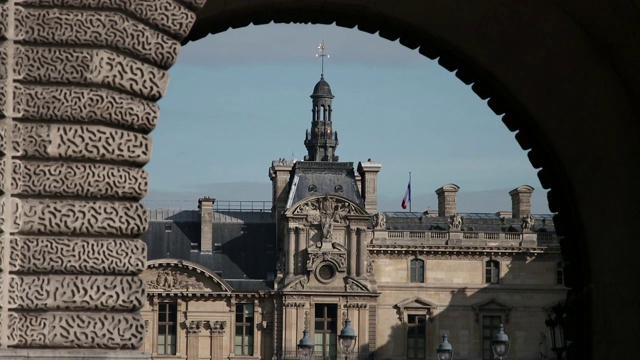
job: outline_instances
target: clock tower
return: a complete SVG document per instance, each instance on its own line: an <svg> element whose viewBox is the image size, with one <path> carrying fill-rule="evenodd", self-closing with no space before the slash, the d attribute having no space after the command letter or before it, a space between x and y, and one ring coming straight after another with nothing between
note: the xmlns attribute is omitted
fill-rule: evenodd
<svg viewBox="0 0 640 360"><path fill-rule="evenodd" d="M321 80L315 85L312 96L312 116L311 131L307 130L304 143L308 153L304 158L305 161L315 161L338 162L338 157L335 153L338 143L338 137L337 133L332 126L332 99L334 98L329 85L321 74Z"/></svg>

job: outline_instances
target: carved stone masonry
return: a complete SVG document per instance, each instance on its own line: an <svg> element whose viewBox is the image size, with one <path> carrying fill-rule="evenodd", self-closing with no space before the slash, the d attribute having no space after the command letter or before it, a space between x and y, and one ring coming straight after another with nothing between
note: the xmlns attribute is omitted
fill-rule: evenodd
<svg viewBox="0 0 640 360"><path fill-rule="evenodd" d="M149 134L158 122L158 107L155 103L164 94L168 81L168 70L176 60L182 39L189 31L204 0L164 0L142 1L98 0L8 0L0 2L0 121L0 306L0 357L9 353L16 356L26 354L54 359L66 355L47 349L84 348L73 356L98 358L90 349L113 349L119 351L99 356L141 358L140 354L121 350L138 350L143 342L145 324L138 312L145 300L145 285L139 277L146 264L146 247L136 237L148 230L147 210L137 202L147 193L149 178L142 168L151 158L151 140Z"/></svg>
<svg viewBox="0 0 640 360"><path fill-rule="evenodd" d="M210 331L212 335L217 336L222 336L224 335L227 323L226 321L213 321L209 322L210 326Z"/></svg>

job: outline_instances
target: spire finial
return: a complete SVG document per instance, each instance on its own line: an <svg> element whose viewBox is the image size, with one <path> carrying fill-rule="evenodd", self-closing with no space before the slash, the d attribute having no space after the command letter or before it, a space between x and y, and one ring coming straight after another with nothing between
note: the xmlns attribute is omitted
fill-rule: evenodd
<svg viewBox="0 0 640 360"><path fill-rule="evenodd" d="M321 68L322 70L321 75L321 79L325 78L324 77L324 58L326 57L327 59L330 58L330 55L325 53L324 39L318 46L318 52L316 55L317 58L321 58Z"/></svg>

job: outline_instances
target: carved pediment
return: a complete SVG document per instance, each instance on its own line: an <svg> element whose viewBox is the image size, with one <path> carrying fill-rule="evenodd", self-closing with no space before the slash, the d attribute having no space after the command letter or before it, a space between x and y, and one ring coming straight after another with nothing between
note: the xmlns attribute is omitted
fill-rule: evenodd
<svg viewBox="0 0 640 360"><path fill-rule="evenodd" d="M345 290L351 292L369 292L369 291L368 287L359 281L355 280L356 279L349 278L346 282L346 286Z"/></svg>
<svg viewBox="0 0 640 360"><path fill-rule="evenodd" d="M488 300L480 302L472 306L475 313L475 320L477 324L480 320L480 314L484 312L487 313L502 313L505 317L505 323L509 323L509 317L512 307L504 304L492 298Z"/></svg>
<svg viewBox="0 0 640 360"><path fill-rule="evenodd" d="M298 276L298 277L289 283L283 290L286 291L299 291L304 290L307 286L309 280L308 280L307 276Z"/></svg>
<svg viewBox="0 0 640 360"><path fill-rule="evenodd" d="M218 276L202 266L186 261L171 259L163 259L149 262L147 268L141 275L142 279L147 283L147 289L151 292L188 292L192 293L213 292L231 292L231 287Z"/></svg>
<svg viewBox="0 0 640 360"><path fill-rule="evenodd" d="M329 221L333 223L344 224L348 223L347 215L354 215L369 216L369 214L359 205L352 202L345 198L331 195L326 195L322 196L317 196L308 198L291 207L286 213L288 215L305 215L310 223L320 223L323 221Z"/></svg>
<svg viewBox="0 0 640 360"><path fill-rule="evenodd" d="M395 306L401 309L434 309L438 307L438 305L434 303L419 297L413 297L396 304Z"/></svg>
<svg viewBox="0 0 640 360"><path fill-rule="evenodd" d="M424 299L419 297L412 297L396 304L393 306L397 309L400 321L404 323L405 319L404 313L409 312L416 312L425 314L430 321L432 319L434 311L438 306L437 304Z"/></svg>

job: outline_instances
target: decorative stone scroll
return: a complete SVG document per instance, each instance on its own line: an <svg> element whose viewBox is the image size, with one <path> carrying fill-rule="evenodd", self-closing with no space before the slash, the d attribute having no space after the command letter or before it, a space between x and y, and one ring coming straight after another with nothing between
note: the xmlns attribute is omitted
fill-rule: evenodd
<svg viewBox="0 0 640 360"><path fill-rule="evenodd" d="M0 356L30 354L36 349L47 353L43 358L62 358L70 354L46 349L83 348L74 357L97 358L90 349L113 349L118 351L103 357L141 358L133 352L142 346L145 329L144 322L138 312L145 300L145 283L139 276L146 264L145 244L135 238L147 230L148 224L146 209L137 202L147 193L148 175L142 168L151 158L151 139L148 135L157 125L158 107L155 103L164 94L168 81L168 69L176 60L182 39L189 31L204 0L164 0L142 1L103 0L0 0L0 188L0 304Z"/></svg>

